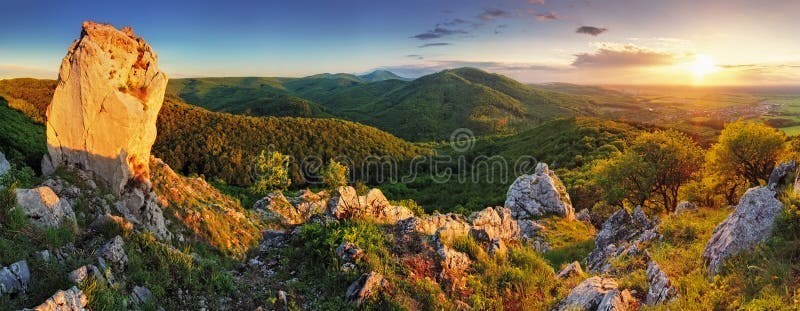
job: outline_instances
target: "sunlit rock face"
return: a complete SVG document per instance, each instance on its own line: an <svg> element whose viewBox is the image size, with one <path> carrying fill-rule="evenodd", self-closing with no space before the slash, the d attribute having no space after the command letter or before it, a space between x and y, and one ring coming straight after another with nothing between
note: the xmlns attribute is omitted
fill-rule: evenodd
<svg viewBox="0 0 800 311"><path fill-rule="evenodd" d="M47 175L59 167L68 164L93 172L115 192L120 195L132 181L144 182L150 178L148 165L151 148L156 137L156 119L161 107L168 79L158 68L157 55L143 39L136 37L132 29L126 28L119 30L110 25L84 21L80 38L71 46L60 67L57 87L52 102L47 111L47 138L49 155L44 158L43 169Z"/></svg>

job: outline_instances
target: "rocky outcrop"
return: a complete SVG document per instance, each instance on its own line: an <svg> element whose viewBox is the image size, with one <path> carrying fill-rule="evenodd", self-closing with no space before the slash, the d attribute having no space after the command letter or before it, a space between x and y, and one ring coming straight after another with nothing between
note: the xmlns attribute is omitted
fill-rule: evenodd
<svg viewBox="0 0 800 311"><path fill-rule="evenodd" d="M773 190L783 182L784 178L790 174L795 171L796 166L796 162L792 159L791 161L782 163L775 167L771 173L768 179L767 186L769 189Z"/></svg>
<svg viewBox="0 0 800 311"><path fill-rule="evenodd" d="M121 196L121 200L114 205L116 209L123 215L125 219L131 222L140 229L152 232L159 240L165 240L170 238L171 234L168 230L161 206L159 205L156 193L148 186L131 188Z"/></svg>
<svg viewBox="0 0 800 311"><path fill-rule="evenodd" d="M439 279L443 281L451 291L461 287L466 283L467 271L470 267L472 262L467 254L455 250L447 246L446 243L452 241L454 232L449 231L447 226L437 230L432 239L432 243L435 250L440 268Z"/></svg>
<svg viewBox="0 0 800 311"><path fill-rule="evenodd" d="M51 188L43 186L33 189L16 189L16 196L17 205L22 209L29 219L32 224L41 227L56 227L68 222L75 223L76 219L73 209L67 201L61 199L55 194Z"/></svg>
<svg viewBox="0 0 800 311"><path fill-rule="evenodd" d="M354 263L358 260L362 258L364 254L363 250L354 244L346 241L340 244L335 251L335 255L345 262L350 263Z"/></svg>
<svg viewBox="0 0 800 311"><path fill-rule="evenodd" d="M285 225L295 225L303 223L305 220L296 207L292 205L282 193L270 193L265 197L256 202L253 207L254 210L262 215L262 217L268 221L274 219Z"/></svg>
<svg viewBox="0 0 800 311"><path fill-rule="evenodd" d="M360 305L364 303L369 297L378 293L388 285L386 280L380 273L374 272L362 274L358 279L349 286L346 292L346 300Z"/></svg>
<svg viewBox="0 0 800 311"><path fill-rule="evenodd" d="M371 189L366 196L358 196L354 187L345 186L347 187L340 187L337 191L338 195L331 198L328 205L330 213L339 219L366 219L381 223L393 224L399 221L413 217L415 215L408 208L401 206L392 206L379 189Z"/></svg>
<svg viewBox="0 0 800 311"><path fill-rule="evenodd" d="M85 311L88 303L88 297L80 290L74 286L67 290L61 290L56 293L39 306L32 308L36 311Z"/></svg>
<svg viewBox="0 0 800 311"><path fill-rule="evenodd" d="M406 234L415 233L413 232L429 235L433 235L439 228L446 227L450 228L454 230L459 230L468 233L471 228L467 218L459 214L447 213L449 214L438 214L420 217L413 217L400 221L396 225L401 233Z"/></svg>
<svg viewBox="0 0 800 311"><path fill-rule="evenodd" d="M151 148L156 138L156 120L161 107L168 79L158 68L157 55L143 39L136 36L131 28L117 29L110 25L84 21L80 38L71 46L60 67L57 86L47 113L46 131L49 155L44 158L43 169L47 175L64 164L73 164L77 167L92 171L116 193L121 194L131 181L141 182L149 179L149 161Z"/></svg>
<svg viewBox="0 0 800 311"><path fill-rule="evenodd" d="M674 213L677 214L685 211L697 209L697 205L691 202L687 201L683 201L679 203L678 203L675 209Z"/></svg>
<svg viewBox="0 0 800 311"><path fill-rule="evenodd" d="M669 302L672 299L677 295L677 290L672 286L668 277L664 271L662 271L658 264L651 260L648 264L646 272L646 275L649 286L645 302L645 304L652 306L653 305Z"/></svg>
<svg viewBox="0 0 800 311"><path fill-rule="evenodd" d="M534 174L530 175L523 175L517 178L509 188L504 206L510 208L515 218L523 219L532 217L537 218L549 215L557 215L569 219L574 219L574 210L569 196L564 185L553 171L549 170L548 166L543 163L538 163Z"/></svg>
<svg viewBox="0 0 800 311"><path fill-rule="evenodd" d="M589 210L584 208L575 215L575 219L579 221L586 222L584 223L591 224L592 219Z"/></svg>
<svg viewBox="0 0 800 311"><path fill-rule="evenodd" d="M543 227L530 220L518 220L512 217L510 209L502 207L488 207L471 215L472 228L470 229L470 233L477 241L490 241L499 239L505 241L518 241L518 240L531 238Z"/></svg>
<svg viewBox="0 0 800 311"><path fill-rule="evenodd" d="M96 255L112 265L115 271L123 271L127 265L128 261L128 257L124 249L124 241L121 236L116 236L116 237L102 246L98 251Z"/></svg>
<svg viewBox="0 0 800 311"><path fill-rule="evenodd" d="M1 150L0 153L0 176L5 175L11 168L10 164L5 157Z"/></svg>
<svg viewBox="0 0 800 311"><path fill-rule="evenodd" d="M765 187L755 187L750 189L743 195L734 211L721 223L717 226L706 246L702 257L708 264L708 273L712 276L719 272L719 266L725 259L740 252L751 248L758 243L762 242L771 236L774 222L783 208L783 204L775 197L776 193Z"/></svg>
<svg viewBox="0 0 800 311"><path fill-rule="evenodd" d="M134 305L140 306L145 304L153 300L153 295L151 291L147 288L142 286L135 286L132 290L130 297Z"/></svg>
<svg viewBox="0 0 800 311"><path fill-rule="evenodd" d="M574 276L583 276L584 274L583 270L581 267L580 263L578 261L574 261L574 262L570 264L565 267L560 271L557 273L556 278L562 279L567 278Z"/></svg>
<svg viewBox="0 0 800 311"><path fill-rule="evenodd" d="M569 310L584 310L588 311L601 310L629 310L638 303L628 290L619 290L616 281L611 278L604 278L596 276L585 280L571 290L570 294L557 305L555 309L560 311Z"/></svg>
<svg viewBox="0 0 800 311"><path fill-rule="evenodd" d="M27 292L28 286L30 282L31 275L26 261L22 260L14 263L7 267L0 268L0 294L8 294L23 293Z"/></svg>
<svg viewBox="0 0 800 311"><path fill-rule="evenodd" d="M624 252L629 253L637 253L639 248L638 244L646 242L657 237L657 233L655 229L656 221L650 221L644 213L641 207L636 207L632 216L626 209L621 209L616 212L605 221L600 232L595 236L595 249L591 252L587 258L587 267L589 271L598 272L602 272L608 269L608 259L619 255Z"/></svg>

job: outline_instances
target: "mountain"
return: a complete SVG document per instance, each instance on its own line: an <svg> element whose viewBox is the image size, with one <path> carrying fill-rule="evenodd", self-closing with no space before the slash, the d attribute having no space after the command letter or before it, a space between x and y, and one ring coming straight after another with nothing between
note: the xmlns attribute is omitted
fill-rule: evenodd
<svg viewBox="0 0 800 311"><path fill-rule="evenodd" d="M358 77L365 81L370 82L375 82L389 80L400 80L407 81L412 79L410 79L399 76L392 72L387 70L376 70L368 74L361 75Z"/></svg>

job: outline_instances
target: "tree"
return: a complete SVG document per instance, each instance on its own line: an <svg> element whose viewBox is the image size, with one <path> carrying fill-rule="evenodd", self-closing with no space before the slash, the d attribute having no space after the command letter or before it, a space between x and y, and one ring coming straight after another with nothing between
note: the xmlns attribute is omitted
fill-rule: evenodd
<svg viewBox="0 0 800 311"><path fill-rule="evenodd" d="M595 166L595 181L604 191L604 197L608 203L621 205L625 202L635 205L644 205L648 200L660 205L668 212L674 210L681 186L690 181L694 173L699 170L702 162L702 153L696 143L683 133L673 130L642 133L633 141L628 149L607 160L598 162Z"/></svg>
<svg viewBox="0 0 800 311"><path fill-rule="evenodd" d="M291 180L289 176L289 156L284 155L279 152L269 152L263 151L255 159L253 166L253 172L255 179L250 189L253 193L264 196L271 191L278 190L286 190L291 184Z"/></svg>
<svg viewBox="0 0 800 311"><path fill-rule="evenodd" d="M329 189L334 190L342 186L346 186L347 184L348 167L334 160L331 160L328 165L321 170L321 178L324 185Z"/></svg>
<svg viewBox="0 0 800 311"><path fill-rule="evenodd" d="M780 131L760 123L738 121L727 125L722 131L716 144L711 147L706 157L706 167L709 174L722 175L731 175L743 178L752 187L765 182L785 148L786 144L786 136ZM735 188L739 183L728 183ZM729 189L725 192L737 192Z"/></svg>

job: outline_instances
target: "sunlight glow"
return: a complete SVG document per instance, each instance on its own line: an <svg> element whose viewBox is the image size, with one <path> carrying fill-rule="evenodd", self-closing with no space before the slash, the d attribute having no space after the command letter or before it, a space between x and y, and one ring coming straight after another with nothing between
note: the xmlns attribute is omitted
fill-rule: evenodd
<svg viewBox="0 0 800 311"><path fill-rule="evenodd" d="M717 67L714 60L710 56L703 54L695 54L695 59L691 64L691 71L696 79L702 79L707 75L714 72L719 71Z"/></svg>

